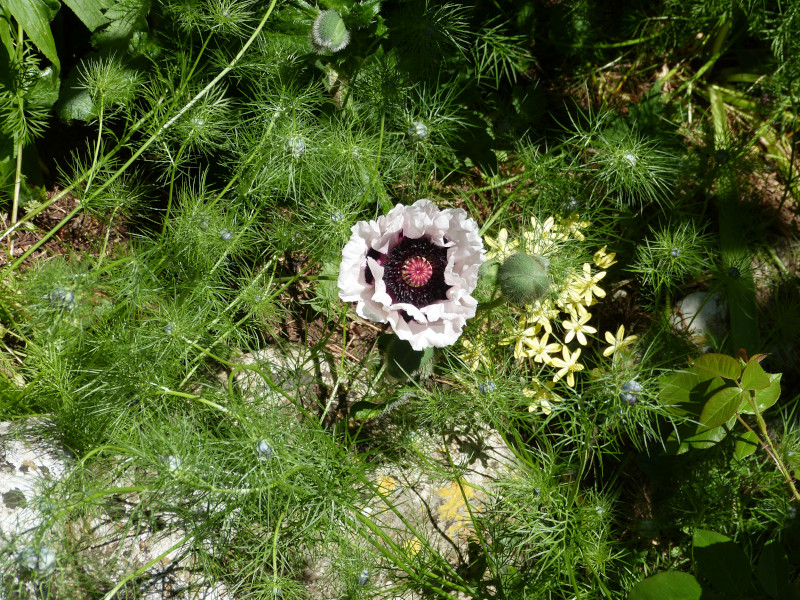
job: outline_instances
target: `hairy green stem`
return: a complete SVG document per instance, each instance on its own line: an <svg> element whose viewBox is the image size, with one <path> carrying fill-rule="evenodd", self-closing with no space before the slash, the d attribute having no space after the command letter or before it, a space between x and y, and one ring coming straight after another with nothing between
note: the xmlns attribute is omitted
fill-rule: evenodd
<svg viewBox="0 0 800 600"><path fill-rule="evenodd" d="M17 223L19 199L21 189L22 169L23 137L21 135L17 141L17 146L16 148L17 156L13 197L12 205L11 226L14 227ZM21 23L18 23L18 32L17 59L21 65L23 58L23 53L24 33ZM14 244L13 235L9 240L9 260L13 260ZM16 101L22 113L23 99L18 89Z"/></svg>
<svg viewBox="0 0 800 600"><path fill-rule="evenodd" d="M755 435L759 443L765 451L775 463L779 471L789 486L795 500L800 501L800 493L795 486L793 478L775 450L770 437L767 432L765 423L760 414L756 412L758 424L764 439L755 432L749 424L744 420L740 414L736 415L737 419L743 424L746 429ZM751 406L757 411L754 401L750 400Z"/></svg>

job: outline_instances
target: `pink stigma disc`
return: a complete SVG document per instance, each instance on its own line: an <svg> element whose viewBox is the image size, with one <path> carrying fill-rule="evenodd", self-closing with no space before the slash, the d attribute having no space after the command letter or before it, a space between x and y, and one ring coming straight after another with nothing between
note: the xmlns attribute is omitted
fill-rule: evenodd
<svg viewBox="0 0 800 600"><path fill-rule="evenodd" d="M426 284L430 279L433 273L433 267L427 259L419 256L415 256L407 260L403 265L401 272L401 277L406 284L412 287L420 287Z"/></svg>

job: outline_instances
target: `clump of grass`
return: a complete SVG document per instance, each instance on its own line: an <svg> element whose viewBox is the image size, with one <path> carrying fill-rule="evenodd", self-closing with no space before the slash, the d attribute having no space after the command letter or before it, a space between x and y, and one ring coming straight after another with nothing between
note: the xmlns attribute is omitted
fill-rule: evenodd
<svg viewBox="0 0 800 600"><path fill-rule="evenodd" d="M732 460L735 439L723 439L709 451L666 455L682 420L663 405L659 375L682 367L697 349L658 316L684 288L710 288L751 273L750 260L717 248L708 209L721 181L729 193L757 155L755 130L779 150L778 116L754 126L751 81L738 75L717 93L713 115L698 92L727 47L720 41L703 67L693 73L669 38L690 44L685 14L715 30L737 17L720 3L666 3L662 19L645 19L635 10L596 11L588 4L507 6L487 21L484 6L430 3L326 2L317 7L255 0L167 0L155 4L133 1L98 12L103 23L89 24L97 54L77 49L75 70L56 87L42 57L49 57L14 9L1 27L12 78L0 80L0 112L9 143L0 142L0 186L8 193L17 235L69 194L80 202L62 221L6 255L0 292L0 418L45 417L42 434L54 437L71 452L70 473L41 491L42 527L0 549L2 581L23 581L8 592L78 598L141 592L141 565L125 564L120 575L96 548L123 548L127 537L165 537L178 552L172 559L239 598L307 597L311 562L319 594L348 598L404 595L528 598L621 597L653 570L686 570L692 530L705 527L738 538L754 555L766 536L790 537L797 528L780 474L755 455ZM478 223L490 260L475 295L482 305L455 346L439 350L411 377L389 370L381 354L380 326L358 318L337 297L338 262L353 225L423 196L467 210ZM393 471L445 481L465 520L443 550L375 480ZM750 40L787 61L768 83L781 120L797 111L789 89L792 9L747 6ZM74 124L58 167L60 187L45 195L32 141L59 132L51 109ZM37 256L70 220L86 212L108 227L89 251ZM537 267L536 294L504 298L495 273L516 254ZM797 448L796 397L787 393L773 412L781 460L792 466ZM743 142L709 150L699 142L697 122L720 125L727 114ZM471 469L486 431L504 449L502 463L476 484ZM579 75L587 81L586 108L575 109L544 84ZM795 280L786 275L776 296L776 315L786 332L795 312ZM659 47L676 67L654 84L650 59ZM620 97L599 107L587 69ZM375 498L402 525L390 530L364 504ZM776 326L766 337L781 358L789 341ZM110 231L121 221L131 230L129 242L115 245ZM624 93L631 110L616 115Z"/></svg>

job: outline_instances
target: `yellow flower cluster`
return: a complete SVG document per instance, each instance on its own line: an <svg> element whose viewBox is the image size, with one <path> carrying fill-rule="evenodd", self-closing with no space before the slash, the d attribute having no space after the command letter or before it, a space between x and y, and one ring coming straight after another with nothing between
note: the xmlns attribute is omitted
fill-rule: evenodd
<svg viewBox="0 0 800 600"><path fill-rule="evenodd" d="M529 361L550 367L554 370L551 380L543 383L536 377L524 392L531 401L530 410L551 413L554 403L562 399L552 391L556 382L563 379L569 387L575 387L575 375L586 368L580 361L582 347L589 343L587 336L597 333L597 329L589 324L593 315L588 310L607 294L600 284L606 274L606 270L615 263L615 253L609 253L605 246L594 253L592 262L583 263L581 270L572 271L551 295L522 308L518 321L511 334L501 341L501 345L513 345L514 357L520 361ZM501 229L496 238L483 237L489 249L487 258L503 261L517 251L546 256L556 253L560 243L572 239L582 241L584 237L582 230L591 224L574 215L567 219L549 218L542 222L535 218L531 218L531 229L522 233L521 239L510 240L507 229ZM484 342L473 343L463 340L466 352L461 357L474 370L489 364ZM624 337L624 326L620 326L616 334L605 332L605 339L611 345L602 352L606 357L626 348L636 340L636 336ZM573 350L567 346L574 340L579 346Z"/></svg>

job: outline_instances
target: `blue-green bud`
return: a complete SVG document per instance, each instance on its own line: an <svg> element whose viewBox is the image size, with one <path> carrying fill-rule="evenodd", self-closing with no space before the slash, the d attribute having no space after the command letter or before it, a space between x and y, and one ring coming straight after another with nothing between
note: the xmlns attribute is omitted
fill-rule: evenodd
<svg viewBox="0 0 800 600"><path fill-rule="evenodd" d="M545 258L540 256L521 253L516 253L507 258L499 268L497 278L503 296L512 304L523 305L531 304L545 295L550 285L548 274L549 261Z"/></svg>
<svg viewBox="0 0 800 600"><path fill-rule="evenodd" d="M319 14L314 23L312 30L312 40L316 49L321 52L337 52L343 50L349 44L350 38L350 34L345 25L339 13L333 10L328 10Z"/></svg>

